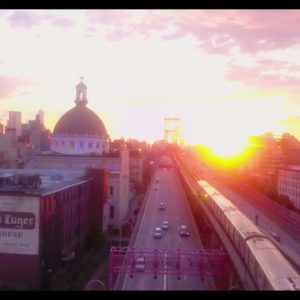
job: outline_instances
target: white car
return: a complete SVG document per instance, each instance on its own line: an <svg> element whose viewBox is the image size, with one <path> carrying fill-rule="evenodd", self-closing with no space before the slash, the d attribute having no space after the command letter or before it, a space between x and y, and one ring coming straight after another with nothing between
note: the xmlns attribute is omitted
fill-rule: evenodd
<svg viewBox="0 0 300 300"><path fill-rule="evenodd" d="M145 269L145 259L144 257L141 257L137 258L137 259L135 263L135 269L140 272L143 272Z"/></svg>
<svg viewBox="0 0 300 300"><path fill-rule="evenodd" d="M160 227L156 227L154 231L153 236L155 239L159 239L162 238L162 229Z"/></svg>
<svg viewBox="0 0 300 300"><path fill-rule="evenodd" d="M169 224L168 221L163 221L162 228L162 229L167 230L169 228Z"/></svg>

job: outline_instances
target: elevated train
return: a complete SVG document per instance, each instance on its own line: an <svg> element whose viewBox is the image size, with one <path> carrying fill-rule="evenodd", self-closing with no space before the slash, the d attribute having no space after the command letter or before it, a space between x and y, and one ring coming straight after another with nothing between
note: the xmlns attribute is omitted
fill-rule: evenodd
<svg viewBox="0 0 300 300"><path fill-rule="evenodd" d="M199 180L198 183L204 193L204 197L208 206L223 227L230 238L246 264L259 290L300 290L300 276L272 241L246 216L234 205L226 198L217 191L214 187L204 180Z"/></svg>

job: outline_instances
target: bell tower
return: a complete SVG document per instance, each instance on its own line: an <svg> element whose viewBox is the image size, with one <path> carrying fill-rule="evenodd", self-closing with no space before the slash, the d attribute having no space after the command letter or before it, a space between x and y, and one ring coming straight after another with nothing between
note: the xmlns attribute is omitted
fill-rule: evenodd
<svg viewBox="0 0 300 300"><path fill-rule="evenodd" d="M76 85L76 97L75 102L77 106L80 105L86 105L88 101L86 96L87 92L87 87L83 82L83 77L80 77L81 82Z"/></svg>

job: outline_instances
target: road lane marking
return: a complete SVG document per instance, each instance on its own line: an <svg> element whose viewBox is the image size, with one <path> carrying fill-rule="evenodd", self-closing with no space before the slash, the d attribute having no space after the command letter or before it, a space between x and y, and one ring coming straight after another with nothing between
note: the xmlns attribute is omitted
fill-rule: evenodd
<svg viewBox="0 0 300 300"><path fill-rule="evenodd" d="M165 291L166 289L166 276L167 278L166 271L166 263L167 255L165 252L165 257L164 266L165 270L164 279L164 287L163 287Z"/></svg>

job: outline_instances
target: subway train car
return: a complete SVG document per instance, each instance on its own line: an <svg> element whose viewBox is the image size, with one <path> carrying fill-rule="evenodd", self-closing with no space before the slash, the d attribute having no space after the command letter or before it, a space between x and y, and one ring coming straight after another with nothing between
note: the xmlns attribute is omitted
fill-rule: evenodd
<svg viewBox="0 0 300 300"><path fill-rule="evenodd" d="M230 238L246 264L259 290L300 290L300 276L272 241L246 216L234 205L207 182L199 179L198 183L204 193L204 196L207 200L207 205L221 224Z"/></svg>

